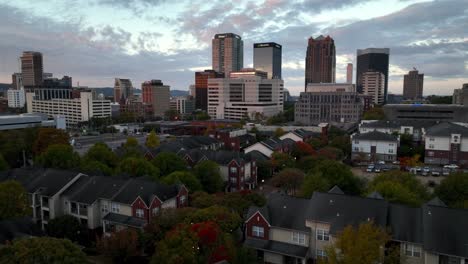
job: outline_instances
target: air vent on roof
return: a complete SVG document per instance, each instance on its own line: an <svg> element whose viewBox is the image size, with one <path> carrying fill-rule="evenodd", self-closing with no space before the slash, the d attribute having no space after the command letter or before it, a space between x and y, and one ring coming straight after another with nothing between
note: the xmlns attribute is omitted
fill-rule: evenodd
<svg viewBox="0 0 468 264"><path fill-rule="evenodd" d="M285 204L283 207L283 209L286 209L287 208Z"/></svg>
<svg viewBox="0 0 468 264"><path fill-rule="evenodd" d="M329 201L329 202L331 206L334 202L331 198Z"/></svg>
<svg viewBox="0 0 468 264"><path fill-rule="evenodd" d="M336 216L339 217L340 216L339 211Z"/></svg>

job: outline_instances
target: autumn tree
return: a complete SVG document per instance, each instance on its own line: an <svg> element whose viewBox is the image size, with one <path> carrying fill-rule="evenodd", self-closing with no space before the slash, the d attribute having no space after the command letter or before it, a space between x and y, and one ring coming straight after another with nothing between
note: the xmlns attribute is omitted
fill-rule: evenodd
<svg viewBox="0 0 468 264"><path fill-rule="evenodd" d="M382 107L374 107L368 110L369 111L364 112L363 117L364 120L381 120L385 119L385 115Z"/></svg>
<svg viewBox="0 0 468 264"><path fill-rule="evenodd" d="M56 145L50 145L41 155L37 156L36 161L42 166L46 168L66 169L70 169L79 167L80 163L80 158L78 154L74 151L72 145L67 145L60 144Z"/></svg>
<svg viewBox="0 0 468 264"><path fill-rule="evenodd" d="M176 154L171 152L161 152L152 160L152 164L160 170L162 176L164 176L168 175L173 172L178 171L182 171L187 170L187 165L186 161Z"/></svg>
<svg viewBox="0 0 468 264"><path fill-rule="evenodd" d="M0 263L31 263L38 264L61 263L68 264L89 263L85 254L81 251L79 247L74 244L70 241L65 239L60 239L48 237L35 237L31 238L27 238L15 240L12 243L0 248Z"/></svg>
<svg viewBox="0 0 468 264"><path fill-rule="evenodd" d="M203 187L205 191L209 193L213 193L221 191L224 183L220 173L219 165L214 162L209 160L205 160L197 164L194 168L194 173L199 180Z"/></svg>
<svg viewBox="0 0 468 264"><path fill-rule="evenodd" d="M384 263L384 247L391 238L384 229L375 225L371 222L361 223L357 229L351 225L344 228L338 235L333 245L327 247L325 251L327 255L327 259L322 259L320 263L337 264L365 264Z"/></svg>
<svg viewBox="0 0 468 264"><path fill-rule="evenodd" d="M47 150L50 145L58 145L56 144L65 145L69 145L70 143L70 139L68 134L63 130L52 128L39 128L37 137L33 145L33 153L37 155L42 153Z"/></svg>
<svg viewBox="0 0 468 264"><path fill-rule="evenodd" d="M468 173L455 173L451 174L442 180L440 184L435 188L435 194L449 206L451 207L468 209Z"/></svg>
<svg viewBox="0 0 468 264"><path fill-rule="evenodd" d="M154 130L152 130L147 137L145 145L149 148L157 148L160 144L160 140L158 136L157 135Z"/></svg>
<svg viewBox="0 0 468 264"><path fill-rule="evenodd" d="M287 133L280 127L279 127L275 130L274 135L276 137L280 137L285 134Z"/></svg>
<svg viewBox="0 0 468 264"><path fill-rule="evenodd" d="M209 221L216 222L219 226L223 232L231 233L235 230L240 226L242 220L240 216L232 211L225 207L215 205L207 208L197 210L186 219L190 223L195 223Z"/></svg>
<svg viewBox="0 0 468 264"><path fill-rule="evenodd" d="M273 152L271 158L271 166L277 170L281 170L285 168L291 168L295 167L295 159L290 155L286 153L277 152Z"/></svg>
<svg viewBox="0 0 468 264"><path fill-rule="evenodd" d="M119 165L118 170L121 174L122 173L128 174L133 177L148 176L153 179L158 179L160 174L159 169L155 167L148 161L142 158L130 157L128 157L121 161Z"/></svg>
<svg viewBox="0 0 468 264"><path fill-rule="evenodd" d="M28 195L26 191L20 183L16 181L12 180L7 180L9 181L0 182L0 220L12 218L19 217L27 216L31 214L31 210L30 205L28 201Z"/></svg>
<svg viewBox="0 0 468 264"><path fill-rule="evenodd" d="M141 253L139 247L139 239L137 231L133 229L129 228L120 231L114 232L109 236L104 236L97 241L97 247L99 251L104 255L112 257L113 260L117 262L131 263L131 257L139 256Z"/></svg>
<svg viewBox="0 0 468 264"><path fill-rule="evenodd" d="M292 154L295 158L299 159L305 156L309 156L316 155L317 153L311 145L307 143L300 141L298 143L297 141L293 148Z"/></svg>
<svg viewBox="0 0 468 264"><path fill-rule="evenodd" d="M186 171L175 171L164 177L160 180L164 183L169 184L173 184L182 183L187 187L190 192L194 192L202 190L202 186L201 186L200 182L192 172Z"/></svg>
<svg viewBox="0 0 468 264"><path fill-rule="evenodd" d="M304 179L304 173L300 170L292 168L286 168L281 171L272 178L272 183L274 186L279 187L285 191L287 193L292 195L296 195L296 191L301 185Z"/></svg>

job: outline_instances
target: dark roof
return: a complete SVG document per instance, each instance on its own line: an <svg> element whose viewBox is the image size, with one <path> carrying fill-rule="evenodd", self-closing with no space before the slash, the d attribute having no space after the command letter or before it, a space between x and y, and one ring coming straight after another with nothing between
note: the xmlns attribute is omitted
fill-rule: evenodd
<svg viewBox="0 0 468 264"><path fill-rule="evenodd" d="M447 207L447 205L438 197L434 197L434 198L427 202L426 204L429 205L436 206Z"/></svg>
<svg viewBox="0 0 468 264"><path fill-rule="evenodd" d="M222 165L228 165L233 160L240 164L244 161L249 161L251 156L246 156L244 153L232 151L220 150L217 151L207 150L192 149L192 150L180 152L179 154L183 156L188 155L196 163L203 160L210 160Z"/></svg>
<svg viewBox="0 0 468 264"><path fill-rule="evenodd" d="M167 185L160 183L155 182L141 179L129 179L116 195L112 197L112 201L127 204L131 204L135 201L137 197L141 197L148 207L149 206L155 195L162 201L164 201L177 196L179 189L179 185Z"/></svg>
<svg viewBox="0 0 468 264"><path fill-rule="evenodd" d="M376 191L375 191L371 193L367 196L367 198L380 199L384 199L380 193Z"/></svg>
<svg viewBox="0 0 468 264"><path fill-rule="evenodd" d="M273 150L282 146L282 140L278 138L272 138L265 140L261 142L264 145Z"/></svg>
<svg viewBox="0 0 468 264"><path fill-rule="evenodd" d="M293 131L292 132L302 138L309 137L316 135L320 135L320 133L316 133L306 130L302 129L298 129Z"/></svg>
<svg viewBox="0 0 468 264"><path fill-rule="evenodd" d="M398 140L398 136L385 133L377 131L373 130L375 131L373 131L366 133L357 133L352 136L352 139L363 140L367 140L386 141L396 141Z"/></svg>
<svg viewBox="0 0 468 264"><path fill-rule="evenodd" d="M119 192L128 180L120 179L116 177L102 176L95 176L91 177L85 176L82 177L65 191L63 195L69 199L69 200L86 204L93 204L96 200L101 199L110 199Z"/></svg>
<svg viewBox="0 0 468 264"><path fill-rule="evenodd" d="M339 194L344 194L344 193L336 184L333 188L328 191L328 193Z"/></svg>
<svg viewBox="0 0 468 264"><path fill-rule="evenodd" d="M421 208L414 208L402 205L396 204L389 204L388 219L388 224L390 228L390 231L394 240L411 242L412 243L422 244L423 240L422 210Z"/></svg>
<svg viewBox="0 0 468 264"><path fill-rule="evenodd" d="M125 215L118 214L114 213L109 213L102 219L111 222L122 224L127 226L136 227L143 227L146 223L147 222L143 219L138 218Z"/></svg>
<svg viewBox="0 0 468 264"><path fill-rule="evenodd" d="M178 153L181 151L186 150L197 149L201 149L205 148L214 144L220 144L221 142L211 137L207 136L193 136L189 137L184 137L177 140L172 141L163 143L156 149L151 151L154 157L159 153L164 152L169 152Z"/></svg>
<svg viewBox="0 0 468 264"><path fill-rule="evenodd" d="M51 169L25 168L20 168L11 170L5 175L3 175L3 180L16 180L20 182L29 193L39 192L45 196L53 196L70 182L74 178L79 174L78 172L65 170Z"/></svg>
<svg viewBox="0 0 468 264"><path fill-rule="evenodd" d="M265 251L276 252L285 255L297 257L305 258L307 254L309 248L304 246L297 245L270 240L264 240L248 238L244 243L245 246L256 249L260 249Z"/></svg>
<svg viewBox="0 0 468 264"><path fill-rule="evenodd" d="M426 135L429 136L449 136L452 134L460 134L463 136L468 136L468 128L464 126L454 123L444 122L431 127L426 130Z"/></svg>
<svg viewBox="0 0 468 264"><path fill-rule="evenodd" d="M268 161L269 159L270 158L266 156L262 153L256 150L252 151L251 151L245 154L245 156L251 159L259 161Z"/></svg>
<svg viewBox="0 0 468 264"><path fill-rule="evenodd" d="M397 129L403 126L407 126L415 128L427 128L432 126L438 123L438 121L426 120L376 120L378 121L368 122L364 122L360 124L360 127L369 128L392 128Z"/></svg>

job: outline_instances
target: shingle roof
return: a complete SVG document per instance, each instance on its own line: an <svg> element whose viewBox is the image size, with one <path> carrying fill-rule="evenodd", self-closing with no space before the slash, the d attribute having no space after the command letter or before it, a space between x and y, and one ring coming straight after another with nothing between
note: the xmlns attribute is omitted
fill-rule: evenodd
<svg viewBox="0 0 468 264"><path fill-rule="evenodd" d="M129 179L125 184L120 190L111 200L121 203L127 204L131 204L135 201L137 197L141 197L148 207L155 195L160 199L164 201L171 198L176 197L179 191L179 186L175 185L167 185L160 183L155 182L141 179Z"/></svg>
<svg viewBox="0 0 468 264"><path fill-rule="evenodd" d="M178 153L183 156L189 155L192 160L196 163L203 159L210 160L222 165L228 165L233 160L240 164L244 161L249 161L251 156L247 156L243 153L239 152L222 150L216 151L203 150L195 149Z"/></svg>
<svg viewBox="0 0 468 264"><path fill-rule="evenodd" d="M143 219L138 218L130 216L113 213L109 213L102 219L104 220L129 226L134 227L142 227L146 225L146 221Z"/></svg>
<svg viewBox="0 0 468 264"><path fill-rule="evenodd" d="M460 134L463 136L468 136L468 128L464 126L460 125L454 123L444 122L431 127L426 130L426 135L429 136L449 136L452 134Z"/></svg>
<svg viewBox="0 0 468 264"><path fill-rule="evenodd" d="M305 258L307 254L309 248L304 246L297 245L270 240L264 240L248 238L244 243L245 246L252 248L259 249L272 252L277 252L283 255L298 257Z"/></svg>
<svg viewBox="0 0 468 264"><path fill-rule="evenodd" d="M422 210L421 208L414 208L402 205L394 204L389 204L388 219L388 223L390 230L393 239L399 241L405 241L413 243L422 244L423 240Z"/></svg>
<svg viewBox="0 0 468 264"><path fill-rule="evenodd" d="M245 155L251 159L259 161L267 161L270 159L262 153L256 150L246 153Z"/></svg>
<svg viewBox="0 0 468 264"><path fill-rule="evenodd" d="M318 134L318 135L321 133L316 133L306 130L302 129L298 129L293 131L291 131L295 134L301 137L301 138L310 137Z"/></svg>
<svg viewBox="0 0 468 264"><path fill-rule="evenodd" d="M119 192L128 180L116 178L117 177L101 176L94 176L92 177L86 176L82 177L65 191L63 195L69 199L69 200L86 204L93 204L96 200L101 199L110 199Z"/></svg>
<svg viewBox="0 0 468 264"><path fill-rule="evenodd" d="M364 122L360 124L360 127L367 128L392 128L396 129L401 127L404 126L409 126L415 128L427 128L437 124L437 121L425 120L375 120L377 121L369 122Z"/></svg>
<svg viewBox="0 0 468 264"><path fill-rule="evenodd" d="M373 130L375 131L373 131L366 133L357 133L352 136L353 140L355 139L360 140L367 140L386 141L397 141L398 139L399 138L395 135L393 135L377 131Z"/></svg>

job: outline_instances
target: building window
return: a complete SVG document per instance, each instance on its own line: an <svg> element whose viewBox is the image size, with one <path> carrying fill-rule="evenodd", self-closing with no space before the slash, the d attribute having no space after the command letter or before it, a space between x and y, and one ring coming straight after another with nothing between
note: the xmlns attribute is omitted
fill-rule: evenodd
<svg viewBox="0 0 468 264"><path fill-rule="evenodd" d="M326 258L327 256L325 251L320 249L317 249L316 254L318 259L319 258Z"/></svg>
<svg viewBox="0 0 468 264"><path fill-rule="evenodd" d="M321 229L317 229L317 233L316 238L318 240L325 241L329 241L329 234L328 230Z"/></svg>
<svg viewBox="0 0 468 264"><path fill-rule="evenodd" d="M142 209L136 209L136 216L139 218L144 218L144 210Z"/></svg>
<svg viewBox="0 0 468 264"><path fill-rule="evenodd" d="M120 204L114 203L112 203L111 206L111 211L114 213L119 213L120 211Z"/></svg>
<svg viewBox="0 0 468 264"><path fill-rule="evenodd" d="M152 215L154 216L158 214L159 212L159 207L156 207L152 209Z"/></svg>
<svg viewBox="0 0 468 264"><path fill-rule="evenodd" d="M434 149L434 145L433 144L429 144L429 149Z"/></svg>
<svg viewBox="0 0 468 264"><path fill-rule="evenodd" d="M253 226L252 229L252 235L256 237L262 237L263 239L264 235L264 228L262 227L257 226Z"/></svg>
<svg viewBox="0 0 468 264"><path fill-rule="evenodd" d="M230 169L231 173L237 173L237 167L231 167Z"/></svg>
<svg viewBox="0 0 468 264"><path fill-rule="evenodd" d="M393 149L389 149L389 153L394 153Z"/></svg>
<svg viewBox="0 0 468 264"><path fill-rule="evenodd" d="M230 177L230 182L236 184L237 184L237 178L235 177Z"/></svg>
<svg viewBox="0 0 468 264"><path fill-rule="evenodd" d="M354 141L355 144L359 144L359 141L357 140Z"/></svg>
<svg viewBox="0 0 468 264"><path fill-rule="evenodd" d="M405 244L405 253L407 256L414 257L420 257L421 255L421 248L418 246L410 244Z"/></svg>
<svg viewBox="0 0 468 264"><path fill-rule="evenodd" d="M394 146L394 144L392 143L390 143L389 146Z"/></svg>
<svg viewBox="0 0 468 264"><path fill-rule="evenodd" d="M359 147L355 147L354 150L354 151L358 152L359 151Z"/></svg>
<svg viewBox="0 0 468 264"><path fill-rule="evenodd" d="M429 138L429 141L435 141L435 139L433 138Z"/></svg>
<svg viewBox="0 0 468 264"><path fill-rule="evenodd" d="M185 204L186 198L186 196L185 195L181 195L179 199L179 203L181 204Z"/></svg>
<svg viewBox="0 0 468 264"><path fill-rule="evenodd" d="M434 156L434 152L432 151L428 151L428 156L430 157Z"/></svg>
<svg viewBox="0 0 468 264"><path fill-rule="evenodd" d="M297 233L298 232L293 232L292 236L292 240L294 243L301 244L305 244L305 234Z"/></svg>
<svg viewBox="0 0 468 264"><path fill-rule="evenodd" d="M107 204L103 204L101 211L104 213L108 213L108 208Z"/></svg>

